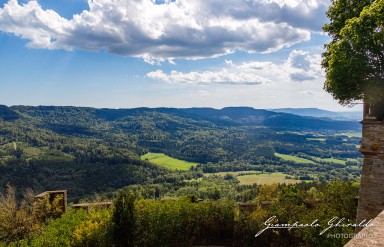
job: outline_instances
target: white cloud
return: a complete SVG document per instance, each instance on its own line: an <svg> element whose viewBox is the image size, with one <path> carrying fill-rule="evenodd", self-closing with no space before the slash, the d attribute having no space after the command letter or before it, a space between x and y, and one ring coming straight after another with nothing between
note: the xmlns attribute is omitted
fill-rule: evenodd
<svg viewBox="0 0 384 247"><path fill-rule="evenodd" d="M56 48L55 42L61 39L68 35L68 28L71 26L69 21L61 17L55 12L51 10L42 10L37 1L30 1L22 6L18 4L17 0L10 0L0 11L0 30L4 32L12 33L22 38L30 40L28 46L35 48L43 48L52 49ZM64 45L60 48L69 48Z"/></svg>
<svg viewBox="0 0 384 247"><path fill-rule="evenodd" d="M324 12L328 6L322 0L299 1L293 0L241 0L237 1L229 0L201 0L189 1L185 0L165 1L161 4L157 4L152 0L89 0L89 10L85 10L80 14L75 15L69 20L62 17L53 10L44 10L37 1L30 1L25 4L20 4L15 0L9 0L0 11L0 31L11 33L30 41L28 45L35 48L58 49L79 49L93 51L103 50L107 52L127 56L141 57L146 61L153 64L178 58L195 59L220 56L239 50L251 53L275 51L299 42L309 40L311 31L319 31L325 20Z"/></svg>
<svg viewBox="0 0 384 247"><path fill-rule="evenodd" d="M176 83L199 84L238 84L253 85L270 82L254 73L250 73L250 71L246 69L241 70L238 66L237 68L232 68L230 69L224 68L218 71L212 71L194 72L184 73L176 71L171 71L168 75L161 70L157 70L152 72L147 73L147 77L153 79L163 81L170 83Z"/></svg>
<svg viewBox="0 0 384 247"><path fill-rule="evenodd" d="M289 55L286 61L282 64L277 64L270 62L261 62L253 61L237 64L230 60L225 60L226 67L215 71L210 71L190 72L186 73L175 71L171 71L170 73L166 73L162 70L158 70L147 73L147 77L156 80L172 83L203 84L237 84L252 85L285 82L300 82L312 80L323 77L323 72L320 65L321 57L319 54L311 55L307 52L299 50L293 50Z"/></svg>

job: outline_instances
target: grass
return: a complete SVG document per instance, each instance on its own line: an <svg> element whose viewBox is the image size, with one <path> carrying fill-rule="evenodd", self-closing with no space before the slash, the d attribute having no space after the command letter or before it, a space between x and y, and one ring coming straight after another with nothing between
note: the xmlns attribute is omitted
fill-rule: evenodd
<svg viewBox="0 0 384 247"><path fill-rule="evenodd" d="M194 163L181 160L170 157L162 153L148 153L139 157L143 160L147 160L159 166L173 170L189 170L192 165L194 167L197 166L197 163Z"/></svg>
<svg viewBox="0 0 384 247"><path fill-rule="evenodd" d="M305 133L303 133L292 131L280 131L282 132L277 132L277 134L290 134L301 135L305 135Z"/></svg>
<svg viewBox="0 0 384 247"><path fill-rule="evenodd" d="M278 153L275 153L275 157L276 156L284 160L288 161L292 161L299 164L314 164L316 163L310 160L306 159L291 155L287 155Z"/></svg>
<svg viewBox="0 0 384 247"><path fill-rule="evenodd" d="M357 159L351 158L347 158L347 161L356 162L361 162Z"/></svg>
<svg viewBox="0 0 384 247"><path fill-rule="evenodd" d="M306 138L307 141L314 141L325 142L326 140L326 138Z"/></svg>
<svg viewBox="0 0 384 247"><path fill-rule="evenodd" d="M276 156L284 160L291 161L295 162L299 164L315 164L315 162L311 160L298 157L297 156L275 153L275 157ZM315 161L319 162L323 161L324 162L328 162L338 164L345 165L346 161L340 159L330 158L326 158L312 157Z"/></svg>
<svg viewBox="0 0 384 247"><path fill-rule="evenodd" d="M228 174L235 176L238 176L239 174L250 173L258 173L258 174L262 172L260 171L255 171L249 170L251 171L242 171L230 172L232 171L224 172L208 173L204 173L204 176L216 175L221 176L226 176L224 175Z"/></svg>
<svg viewBox="0 0 384 247"><path fill-rule="evenodd" d="M336 164L340 164L345 165L346 161L333 158L324 158L320 160L323 160L321 161L336 163Z"/></svg>
<svg viewBox="0 0 384 247"><path fill-rule="evenodd" d="M336 134L337 135L344 135L350 137L356 137L361 138L362 136L362 132L348 132L344 133Z"/></svg>
<svg viewBox="0 0 384 247"><path fill-rule="evenodd" d="M239 180L241 185L263 184L284 183L289 184L298 183L302 181L300 180L292 179L288 179L284 178L289 175L281 173L261 173L261 171L238 171L234 172L225 172L209 173L205 173L204 176L216 175L221 176L225 176L226 174L230 174L236 176L238 180ZM258 174L244 175L238 175L240 174L244 174L247 173L256 173Z"/></svg>
<svg viewBox="0 0 384 247"><path fill-rule="evenodd" d="M240 182L240 184L245 185L259 184L263 184L284 183L289 184L298 183L302 180L288 179L285 178L286 174L280 173L272 173L270 174L256 174L239 176L237 177Z"/></svg>
<svg viewBox="0 0 384 247"><path fill-rule="evenodd" d="M311 156L315 161L319 162L323 161L324 162L329 162L338 164L345 165L346 161L340 159L330 158L322 158Z"/></svg>

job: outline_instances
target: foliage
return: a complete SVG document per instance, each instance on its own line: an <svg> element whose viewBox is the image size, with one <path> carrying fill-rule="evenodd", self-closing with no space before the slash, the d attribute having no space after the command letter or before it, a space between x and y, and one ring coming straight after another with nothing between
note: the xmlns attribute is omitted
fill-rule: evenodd
<svg viewBox="0 0 384 247"><path fill-rule="evenodd" d="M111 214L111 210L107 209L91 209L89 212L88 220L82 222L74 231L72 235L71 246L86 247L91 247L112 246L114 241L112 238Z"/></svg>
<svg viewBox="0 0 384 247"><path fill-rule="evenodd" d="M0 194L0 242L7 243L12 241L19 240L23 239L27 237L36 230L36 226L33 215L33 195L31 191L24 192L24 197L21 203L19 204L16 198L16 193L14 187L8 186L6 194Z"/></svg>
<svg viewBox="0 0 384 247"><path fill-rule="evenodd" d="M64 209L62 205L63 197L63 195L55 195L52 201L50 201L50 199L48 195L47 195L35 201L33 211L35 219L40 223L44 223L47 219L54 218L58 218L62 214Z"/></svg>
<svg viewBox="0 0 384 247"><path fill-rule="evenodd" d="M174 170L188 170L192 167L194 167L197 165L196 163L188 162L170 157L164 154L160 153L148 153L139 157L143 160L146 160L155 164L159 165L159 166Z"/></svg>
<svg viewBox="0 0 384 247"><path fill-rule="evenodd" d="M324 31L328 32L332 37L332 41L326 46L327 51L323 55L324 59L322 65L326 70L326 80L324 88L343 104L347 104L354 100L366 98L367 102L376 103L382 101L384 97L383 91L384 87L384 58L383 45L384 41L383 16L384 1L380 0L373 1L371 0L358 1L340 0L334 0L327 13L331 21L330 23L324 26Z"/></svg>
<svg viewBox="0 0 384 247"><path fill-rule="evenodd" d="M26 241L28 246L45 246L50 247L63 246L70 246L72 238L73 232L85 221L89 219L89 214L83 210L70 210L61 217L57 219L52 219L48 221L47 225L43 226L41 230L41 233L31 238Z"/></svg>
<svg viewBox="0 0 384 247"><path fill-rule="evenodd" d="M112 215L114 229L113 230L115 239L119 246L132 246L135 236L135 229L137 214L136 216L135 201L134 194L130 193L120 192L114 206L113 217Z"/></svg>
<svg viewBox="0 0 384 247"><path fill-rule="evenodd" d="M183 199L167 200L158 202L151 200L142 200L137 202L137 222L135 246L188 246L193 244L204 245L218 243L227 243L231 241L234 224L235 205L233 201L224 200L194 203L189 196Z"/></svg>
<svg viewBox="0 0 384 247"><path fill-rule="evenodd" d="M350 182L335 181L328 183L320 183L316 182L291 185L261 185L255 191L256 197L250 209L240 209L235 201L222 199L216 200L198 201L196 196L192 195L176 198L170 198L161 200L145 199L134 200L133 193L121 193L114 205L114 209L92 209L88 212L81 210L71 210L64 214L61 218L49 220L46 225L29 237L20 241L8 242L8 246L157 246L225 245L230 246L341 246L349 239L327 237L327 234L348 233L353 233L353 227L334 227L321 234L323 230L327 228L330 220L334 217L345 218L345 223L354 223L354 218L356 214L356 205L354 199L358 192L358 187ZM277 217L270 223L307 224L314 222L320 226L292 229L267 229L255 238L255 234L266 228L265 221L273 216Z"/></svg>
<svg viewBox="0 0 384 247"><path fill-rule="evenodd" d="M10 107L2 106L3 119L0 123L0 191L4 191L8 182L20 189L30 188L38 192L65 188L68 190L69 202L98 193L107 193L126 186L138 184L169 184L176 189L183 184L185 180L197 179L202 176L202 172L209 173L225 171L248 171L281 172L294 177L318 174L318 178L327 180L340 177L347 179L357 179L360 173L359 168L337 166L331 162L315 161L316 165L299 164L294 161L280 160L274 153L306 158L301 155L322 158L333 158L341 160L361 157L356 148L359 138L340 135L334 130L345 129L351 124L360 128L359 123L327 121L249 108L225 108L221 110L200 108L188 109L156 108L118 109L101 109L74 107L36 107L18 106ZM179 160L199 163L198 166L183 172L165 169L144 160L140 160L140 156L149 152L160 153ZM308 141L307 138L319 138L327 139L323 142ZM275 130L282 128L296 128L298 132ZM283 118L290 118L289 122L270 122Z"/></svg>
<svg viewBox="0 0 384 247"><path fill-rule="evenodd" d="M303 164L314 164L314 162L313 161L298 157L290 155L275 153L275 157L276 156L284 160L293 161L300 164L300 163Z"/></svg>

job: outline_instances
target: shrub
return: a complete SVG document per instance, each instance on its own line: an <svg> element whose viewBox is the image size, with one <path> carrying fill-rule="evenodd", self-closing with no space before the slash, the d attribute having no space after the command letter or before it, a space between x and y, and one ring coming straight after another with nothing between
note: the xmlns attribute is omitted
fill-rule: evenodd
<svg viewBox="0 0 384 247"><path fill-rule="evenodd" d="M8 185L7 191L4 195L0 195L0 241L6 244L11 242L23 239L27 237L37 229L36 225L34 224L33 211L33 194L30 190L24 194L22 202L19 205L16 198L16 192L14 188Z"/></svg>
<svg viewBox="0 0 384 247"><path fill-rule="evenodd" d="M105 209L93 210L89 211L89 219L81 223L74 231L72 235L71 246L87 247L110 246L112 241L110 237L111 235L110 226L111 214L111 210Z"/></svg>
<svg viewBox="0 0 384 247"><path fill-rule="evenodd" d="M116 243L120 246L132 246L134 239L134 233L136 221L135 210L134 202L135 202L134 194L131 192L120 192L116 201L114 204L114 209L112 218L113 224L113 233Z"/></svg>

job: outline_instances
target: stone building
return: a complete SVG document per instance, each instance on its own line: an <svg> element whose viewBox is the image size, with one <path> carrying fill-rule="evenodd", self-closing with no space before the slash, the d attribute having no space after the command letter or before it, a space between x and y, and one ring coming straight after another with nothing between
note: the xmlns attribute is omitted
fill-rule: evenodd
<svg viewBox="0 0 384 247"><path fill-rule="evenodd" d="M364 116L362 122L362 137L360 151L364 157L364 161L362 169L361 181L357 213L357 224L364 220L368 221L375 218L377 216L384 210L384 122L374 114L372 112L372 107L368 104L364 104ZM361 229L357 229L358 232Z"/></svg>

